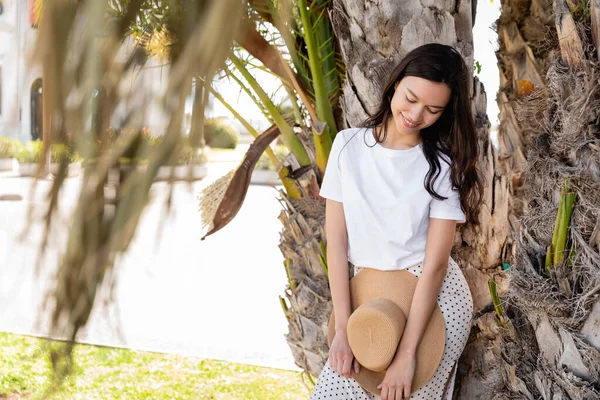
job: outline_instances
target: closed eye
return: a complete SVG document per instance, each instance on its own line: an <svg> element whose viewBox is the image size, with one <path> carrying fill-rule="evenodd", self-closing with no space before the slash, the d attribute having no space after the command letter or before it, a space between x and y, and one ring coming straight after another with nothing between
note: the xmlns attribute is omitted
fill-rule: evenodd
<svg viewBox="0 0 600 400"><path fill-rule="evenodd" d="M438 110L434 111L434 110L428 108L427 110L431 113L431 114L436 115L442 112L444 110ZM416 100L412 100L406 96L405 96L407 101L410 103L416 103Z"/></svg>

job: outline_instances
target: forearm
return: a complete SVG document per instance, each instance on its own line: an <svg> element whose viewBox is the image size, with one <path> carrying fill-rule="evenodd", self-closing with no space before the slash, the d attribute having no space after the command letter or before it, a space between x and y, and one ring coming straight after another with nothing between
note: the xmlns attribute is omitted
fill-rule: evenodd
<svg viewBox="0 0 600 400"><path fill-rule="evenodd" d="M441 266L425 265L423 274L419 278L414 294L408 319L396 355L403 353L407 353L414 354L427 325L437 301L437 296L439 292L445 276L447 268L447 263Z"/></svg>
<svg viewBox="0 0 600 400"><path fill-rule="evenodd" d="M347 244L342 243L337 245L327 247L327 255L330 287L335 318L335 328L336 332L341 330L346 331L347 323L351 313L349 286L349 276L348 267Z"/></svg>

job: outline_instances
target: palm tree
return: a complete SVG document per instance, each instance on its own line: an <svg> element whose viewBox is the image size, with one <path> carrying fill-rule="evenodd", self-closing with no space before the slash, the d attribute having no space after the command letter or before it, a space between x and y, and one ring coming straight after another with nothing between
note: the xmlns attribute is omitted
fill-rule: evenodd
<svg viewBox="0 0 600 400"><path fill-rule="evenodd" d="M598 336L600 321L600 304L596 298L600 282L599 231L600 178L598 172L600 153L597 119L599 106L598 73L600 10L596 1L543 1L527 2L504 0L498 26L501 47L497 54L501 73L501 90L498 96L500 111L500 171L510 181L510 224L516 244L510 288L505 300L515 330L504 332L502 346L505 389L497 395L525 398L566 398L583 399L600 398L600 342Z"/></svg>

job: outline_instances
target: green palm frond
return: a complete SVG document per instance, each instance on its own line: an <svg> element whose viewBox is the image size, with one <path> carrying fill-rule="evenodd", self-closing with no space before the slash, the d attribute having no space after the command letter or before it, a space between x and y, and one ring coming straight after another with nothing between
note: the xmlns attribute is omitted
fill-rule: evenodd
<svg viewBox="0 0 600 400"><path fill-rule="evenodd" d="M308 8L306 0L298 0L298 7L302 29L301 33L305 44L305 49L299 49L299 53L303 53L309 62L312 85L315 95L315 101L319 120L326 122L329 128L329 134L333 138L337 132L331 99L337 100L337 96L341 93L341 86L338 77L333 29L327 14L327 8L330 4L330 0L313 1Z"/></svg>
<svg viewBox="0 0 600 400"><path fill-rule="evenodd" d="M300 11L302 2L295 0L291 2L291 15L287 18L283 2L267 1L251 2L251 7L261 16L267 15L279 32L279 39L285 43L287 54L283 58L290 61L309 93L312 101L316 103L315 96L313 72L311 74L310 57L306 39L306 32L312 32L321 65L320 73L324 76L326 90L330 103L335 104L342 92L343 83L345 78L345 67L341 55L336 51L335 36L327 12L332 0L312 1L306 9L306 13L311 27L307 29L304 25Z"/></svg>
<svg viewBox="0 0 600 400"><path fill-rule="evenodd" d="M254 103L259 109L263 115L270 123L274 123L273 119L271 115L268 110L263 103L255 94L246 84L246 83L235 74L231 67L226 66L223 71L227 77L236 82L242 91L247 94Z"/></svg>
<svg viewBox="0 0 600 400"><path fill-rule="evenodd" d="M318 168L323 174L328 158L332 141L338 131L334 111L339 109L339 97L342 92L342 80L340 76L344 73L336 47L335 37L328 14L328 8L331 4L330 0L313 1L308 4L306 0L294 0L289 2L261 1L250 1L250 12L254 11L256 19L260 21L257 28L263 32L272 32L264 25L272 24L280 34L271 34L271 44L281 40L287 45L287 55L294 66L297 76L305 88L306 96L301 99L315 110L310 117L314 140Z"/></svg>
<svg viewBox="0 0 600 400"><path fill-rule="evenodd" d="M229 58L235 66L236 70L240 72L245 80L259 99L270 115L276 125L281 132L281 136L283 141L302 166L307 166L311 164L310 157L301 143L294 133L291 127L280 114L278 109L253 76L249 72L245 66L244 62L233 53L231 53Z"/></svg>

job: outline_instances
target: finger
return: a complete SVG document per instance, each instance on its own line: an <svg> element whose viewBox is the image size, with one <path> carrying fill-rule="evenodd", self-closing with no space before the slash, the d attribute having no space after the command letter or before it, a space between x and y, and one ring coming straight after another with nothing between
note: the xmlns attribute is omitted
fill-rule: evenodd
<svg viewBox="0 0 600 400"><path fill-rule="evenodd" d="M335 358L331 357L330 356L329 362L331 367L333 371L337 372L337 360Z"/></svg>
<svg viewBox="0 0 600 400"><path fill-rule="evenodd" d="M389 400L388 397L388 390L387 386L383 385L381 391L381 400Z"/></svg>
<svg viewBox="0 0 600 400"><path fill-rule="evenodd" d="M351 365L351 359L344 359L343 364L343 374L345 377L349 377L350 373Z"/></svg>
<svg viewBox="0 0 600 400"><path fill-rule="evenodd" d="M343 361L341 359L337 359L336 362L336 371L341 377L342 375L342 371Z"/></svg>
<svg viewBox="0 0 600 400"><path fill-rule="evenodd" d="M404 393L405 399L410 399L410 397L411 389L410 384L406 386L405 385Z"/></svg>
<svg viewBox="0 0 600 400"><path fill-rule="evenodd" d="M406 385L403 385L398 389L401 397L398 399L408 399L410 395L410 393Z"/></svg>
<svg viewBox="0 0 600 400"><path fill-rule="evenodd" d="M400 388L396 389L396 394L395 392L396 398L396 400L402 400L404 399L403 394L403 390L401 386Z"/></svg>
<svg viewBox="0 0 600 400"><path fill-rule="evenodd" d="M355 358L354 361L354 371L357 375L359 373L360 367L358 362Z"/></svg>

